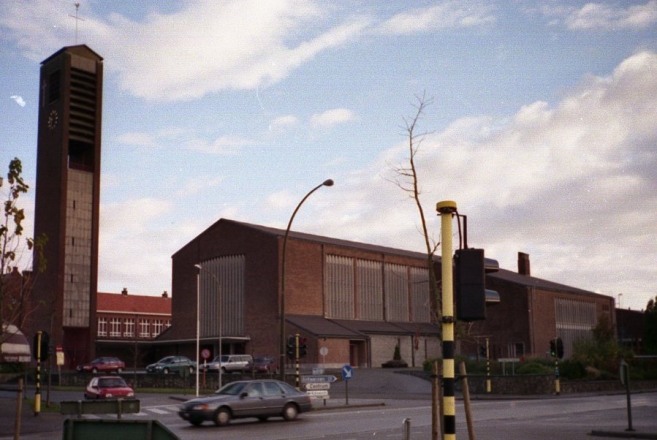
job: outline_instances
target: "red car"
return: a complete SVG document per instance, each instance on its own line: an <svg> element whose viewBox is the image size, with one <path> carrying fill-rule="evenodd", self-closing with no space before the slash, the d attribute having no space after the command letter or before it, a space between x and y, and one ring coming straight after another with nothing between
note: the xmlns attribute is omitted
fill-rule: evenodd
<svg viewBox="0 0 657 440"><path fill-rule="evenodd" d="M115 376L100 376L92 379L86 388L84 394L85 399L106 399L129 398L134 398L134 391L126 382L123 378Z"/></svg>
<svg viewBox="0 0 657 440"><path fill-rule="evenodd" d="M274 373L278 371L278 364L273 358L269 357L257 357L247 364L245 368L245 372L252 372L250 371L265 373Z"/></svg>
<svg viewBox="0 0 657 440"><path fill-rule="evenodd" d="M100 372L103 373L111 372L122 373L125 368L125 363L119 359L115 357L100 357L88 363L77 367L77 371L81 373L88 373L90 372L95 374Z"/></svg>

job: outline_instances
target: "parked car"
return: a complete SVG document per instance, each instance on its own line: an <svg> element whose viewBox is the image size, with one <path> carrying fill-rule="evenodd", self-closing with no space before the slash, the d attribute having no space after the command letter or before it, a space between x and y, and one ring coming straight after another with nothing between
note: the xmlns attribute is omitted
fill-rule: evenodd
<svg viewBox="0 0 657 440"><path fill-rule="evenodd" d="M234 372L236 371L243 372L249 363L253 361L251 355L243 355L229 354L215 357L211 362L205 364L205 371L218 371L220 367L225 372Z"/></svg>
<svg viewBox="0 0 657 440"><path fill-rule="evenodd" d="M304 392L299 391L287 383L275 380L254 380L252 381L239 381L231 382L215 392L213 396L192 399L183 404L178 413L180 417L195 426L199 426L205 421L213 421L216 426L225 426L233 419L254 417L264 422L270 417L282 417L288 421L296 418L299 413L307 412L312 408L310 396Z"/></svg>
<svg viewBox="0 0 657 440"><path fill-rule="evenodd" d="M146 367L146 373L160 373L164 374L175 373L181 373L187 370L191 375L195 370L195 362L184 356L167 356L157 362Z"/></svg>
<svg viewBox="0 0 657 440"><path fill-rule="evenodd" d="M99 376L91 379L85 390L84 395L85 399L106 399L129 398L134 398L134 391L126 382L123 378L115 376Z"/></svg>
<svg viewBox="0 0 657 440"><path fill-rule="evenodd" d="M257 357L250 361L245 368L245 372L268 373L274 373L278 371L278 365L274 358L270 357Z"/></svg>
<svg viewBox="0 0 657 440"><path fill-rule="evenodd" d="M116 357L100 357L95 359L89 363L77 366L77 371L81 373L88 373L90 372L95 374L100 372L105 373L111 372L122 373L125 368L125 363Z"/></svg>

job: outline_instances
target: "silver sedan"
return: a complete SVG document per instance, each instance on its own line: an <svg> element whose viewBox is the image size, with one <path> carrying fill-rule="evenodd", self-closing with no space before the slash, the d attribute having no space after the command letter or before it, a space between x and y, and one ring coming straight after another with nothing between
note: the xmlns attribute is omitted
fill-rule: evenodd
<svg viewBox="0 0 657 440"><path fill-rule="evenodd" d="M178 412L179 416L197 427L205 421L212 421L218 426L226 426L232 419L253 417L265 422L270 417L282 417L288 421L296 418L299 413L310 411L312 407L310 396L281 381L273 380L254 380L252 381L237 381L229 383L210 396L197 398L188 401L183 404Z"/></svg>

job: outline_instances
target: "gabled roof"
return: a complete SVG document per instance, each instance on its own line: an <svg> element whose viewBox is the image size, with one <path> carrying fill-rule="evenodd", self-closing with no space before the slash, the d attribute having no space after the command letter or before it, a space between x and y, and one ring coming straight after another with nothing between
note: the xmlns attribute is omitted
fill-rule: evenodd
<svg viewBox="0 0 657 440"><path fill-rule="evenodd" d="M311 234L292 231L289 232L289 238L317 243L349 248L377 253L422 259L426 259L425 253L411 251L376 245ZM214 224L211 228L220 223L226 223L254 230L268 235L272 237L284 237L286 230L258 225L222 218ZM434 255L434 261L439 262L441 257Z"/></svg>
<svg viewBox="0 0 657 440"><path fill-rule="evenodd" d="M171 316L171 298L168 297L126 294L104 293L98 292L97 301L97 312L102 313L122 313L151 314L166 315Z"/></svg>

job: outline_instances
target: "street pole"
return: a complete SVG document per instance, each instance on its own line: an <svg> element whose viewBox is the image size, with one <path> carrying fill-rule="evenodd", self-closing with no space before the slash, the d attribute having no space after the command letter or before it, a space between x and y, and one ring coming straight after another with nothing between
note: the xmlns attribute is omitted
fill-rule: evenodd
<svg viewBox="0 0 657 440"><path fill-rule="evenodd" d="M436 209L441 218L441 243L442 253L441 257L442 285L442 325L443 347L443 385L444 389L443 400L444 414L443 418L444 440L455 440L455 398L454 389L455 379L454 356L454 341L453 284L452 218L457 211L456 201L443 201L437 203Z"/></svg>
<svg viewBox="0 0 657 440"><path fill-rule="evenodd" d="M196 278L197 284L196 312L196 376L196 397L200 396L199 395L199 368L200 366L199 361L200 339L200 280L200 265L196 265L197 269L198 269Z"/></svg>
<svg viewBox="0 0 657 440"><path fill-rule="evenodd" d="M280 308L279 312L280 318L280 338L279 342L280 356L279 369L280 367L280 380L285 382L285 349L286 345L285 322L285 286L286 264L286 252L289 233L294 219L300 207L310 195L323 186L331 186L335 183L330 179L328 179L315 187L306 194L296 207L288 223L284 237L281 261L281 285L280 290L281 294L280 301Z"/></svg>

